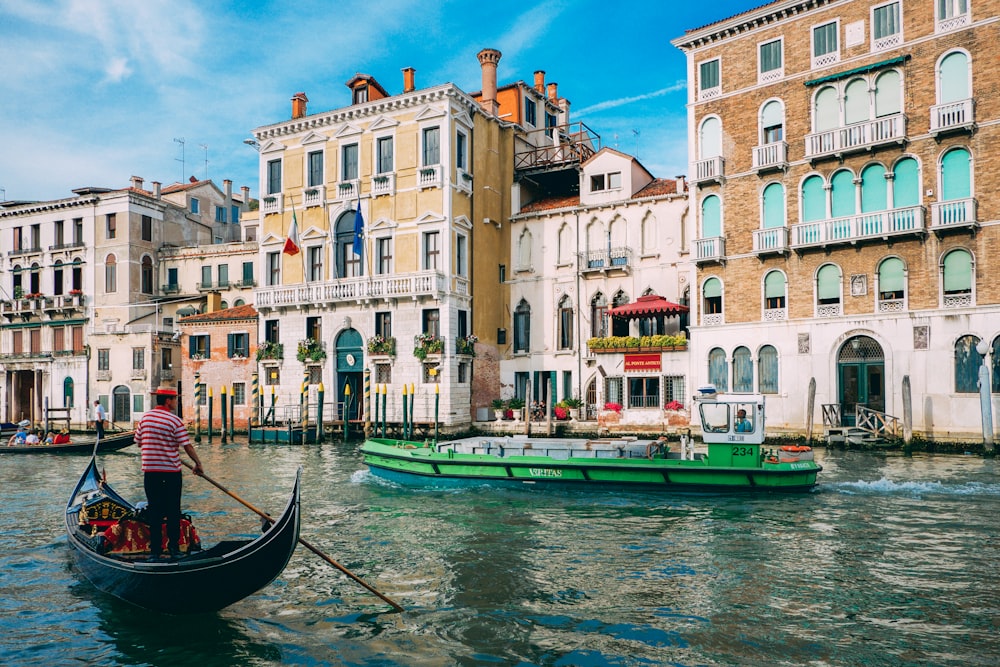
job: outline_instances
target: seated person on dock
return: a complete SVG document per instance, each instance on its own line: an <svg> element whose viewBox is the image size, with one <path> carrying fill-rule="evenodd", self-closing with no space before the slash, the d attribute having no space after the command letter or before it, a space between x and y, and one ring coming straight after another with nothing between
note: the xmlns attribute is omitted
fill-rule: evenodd
<svg viewBox="0 0 1000 667"><path fill-rule="evenodd" d="M737 418L735 424L735 432L753 432L753 425L747 418L747 414L745 409L741 408L737 411Z"/></svg>

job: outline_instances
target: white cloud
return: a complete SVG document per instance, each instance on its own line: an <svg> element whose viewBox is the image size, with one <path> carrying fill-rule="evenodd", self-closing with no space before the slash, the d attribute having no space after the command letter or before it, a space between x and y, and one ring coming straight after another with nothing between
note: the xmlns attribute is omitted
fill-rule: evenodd
<svg viewBox="0 0 1000 667"><path fill-rule="evenodd" d="M576 110L575 115L580 116L622 106L659 97L671 93L686 90L686 81L679 81L672 85L653 92L640 95L624 97L616 99L600 102L581 109Z"/></svg>

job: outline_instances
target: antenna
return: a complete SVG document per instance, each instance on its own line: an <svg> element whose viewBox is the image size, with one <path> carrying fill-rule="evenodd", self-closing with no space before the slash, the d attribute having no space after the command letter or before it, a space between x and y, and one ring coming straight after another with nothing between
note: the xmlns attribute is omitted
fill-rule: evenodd
<svg viewBox="0 0 1000 667"><path fill-rule="evenodd" d="M181 137L182 138L175 138L172 140L176 143L180 144L182 153L181 157L178 161L182 162L182 175L180 181L178 182L183 183L185 179L186 168L185 163L185 138Z"/></svg>
<svg viewBox="0 0 1000 667"><path fill-rule="evenodd" d="M199 144L200 148L204 149L205 155L205 180L208 180L208 166L209 162L208 157L208 144Z"/></svg>
<svg viewBox="0 0 1000 667"><path fill-rule="evenodd" d="M639 154L639 141L640 131L636 129L632 129L632 132L635 137L636 145L635 156L638 160Z"/></svg>

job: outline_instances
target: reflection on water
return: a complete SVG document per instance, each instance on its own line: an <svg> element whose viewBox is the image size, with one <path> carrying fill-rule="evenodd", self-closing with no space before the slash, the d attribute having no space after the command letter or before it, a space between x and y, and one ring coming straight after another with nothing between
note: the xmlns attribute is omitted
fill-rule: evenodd
<svg viewBox="0 0 1000 667"><path fill-rule="evenodd" d="M298 466L303 466L303 537L408 609L401 615L301 547L281 577L261 592L216 614L174 618L140 611L96 591L71 567L61 521L66 496L86 462L80 457L4 457L0 473L0 588L7 611L0 620L0 664L223 665L331 664L364 665L993 665L1000 664L996 626L1000 560L995 518L1000 510L1000 482L996 463L970 457L900 457L848 452L817 452L825 471L815 492L788 496L671 495L520 488L407 488L368 475L353 445L249 446L238 444L200 446L208 475L263 510L277 513L284 505ZM260 529L256 516L200 479L185 477L185 501L207 542ZM101 458L110 480L127 497L142 498L137 453L128 450Z"/></svg>

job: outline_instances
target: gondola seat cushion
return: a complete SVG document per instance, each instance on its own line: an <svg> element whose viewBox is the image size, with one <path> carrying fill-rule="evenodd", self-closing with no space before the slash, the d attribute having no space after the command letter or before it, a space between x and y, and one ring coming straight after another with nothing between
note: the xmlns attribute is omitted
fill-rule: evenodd
<svg viewBox="0 0 1000 667"><path fill-rule="evenodd" d="M123 518L106 529L104 533L103 549L105 553L122 555L148 553L150 549L150 533L148 523L132 518ZM201 542L196 529L188 517L183 517L180 522L180 533L179 548L182 553L188 553L201 550ZM168 544L165 522L161 530L162 542L161 551L166 552Z"/></svg>

